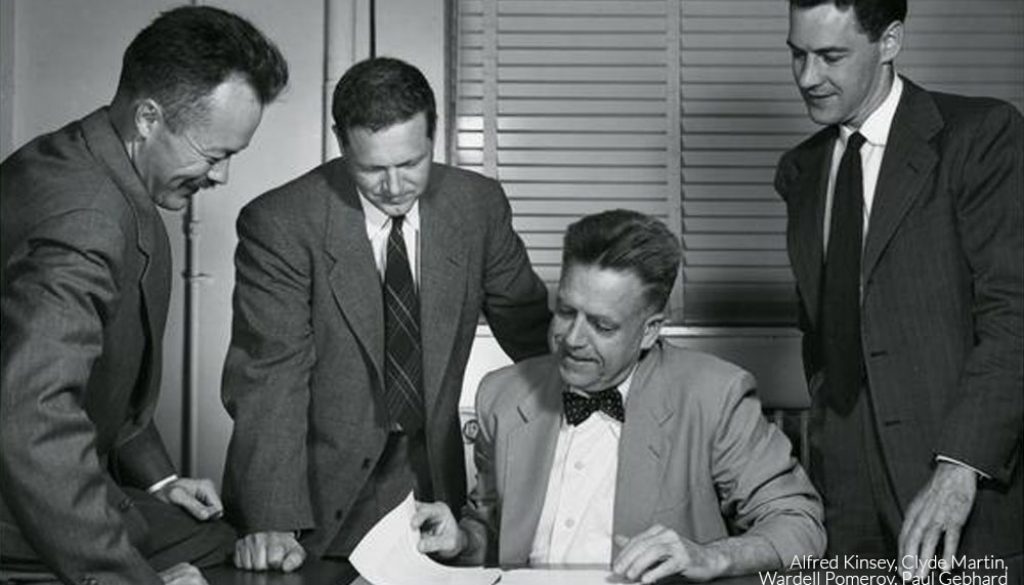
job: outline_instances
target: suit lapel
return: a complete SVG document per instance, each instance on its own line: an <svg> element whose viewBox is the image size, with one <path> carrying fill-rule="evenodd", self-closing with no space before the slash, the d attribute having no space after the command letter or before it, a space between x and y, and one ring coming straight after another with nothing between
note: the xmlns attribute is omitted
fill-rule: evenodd
<svg viewBox="0 0 1024 585"><path fill-rule="evenodd" d="M831 154L837 134L835 127L822 132L815 146L804 153L800 165L800 176L795 183L799 190L792 199L796 208L792 218L794 224L791 229L794 239L790 241L790 247L793 251L793 270L810 318L814 322L817 318L823 260L823 224Z"/></svg>
<svg viewBox="0 0 1024 585"><path fill-rule="evenodd" d="M518 406L519 424L508 433L507 455L503 473L503 500L501 514L507 520L501 523L500 546L502 559L525 559L529 557L533 540L543 507L561 422L561 394L562 384L556 367L552 367L544 386L529 396Z"/></svg>
<svg viewBox="0 0 1024 585"><path fill-rule="evenodd" d="M144 325L147 333L148 367L143 368L143 375L149 378L140 385L150 389L149 396L155 398L160 382L160 355L168 308L171 285L171 254L167 232L156 206L151 199L126 152L123 144L110 120L106 109L100 109L84 119L82 125L85 137L91 151L104 166L133 211L136 230L136 246L142 257L139 286L139 293L146 317Z"/></svg>
<svg viewBox="0 0 1024 585"><path fill-rule="evenodd" d="M455 209L444 195L443 169L435 165L432 171L432 179L427 191L420 197L421 228L420 241L420 278L421 334L423 345L424 381L424 395L428 418L432 420L431 411L444 401L438 399L455 340L466 290L466 246L458 220L461 210Z"/></svg>
<svg viewBox="0 0 1024 585"><path fill-rule="evenodd" d="M381 278L373 259L371 247L366 234L365 220L354 183L345 169L343 159L337 159L328 165L327 178L331 194L327 205L328 215L325 225L324 242L325 251L333 262L328 277L331 289L345 320L375 367L378 383L383 385L383 370L382 363L384 352L383 325L384 321Z"/></svg>
<svg viewBox="0 0 1024 585"><path fill-rule="evenodd" d="M666 468L665 458L668 453L667 437L664 427L675 415L675 406L666 396L672 389L662 387L654 375L662 358L661 345L657 344L640 363L632 381L626 404L626 416L619 447L619 459L615 495L613 533L631 536L649 528L657 503L662 476ZM613 545L613 556L618 553L620 547Z"/></svg>
<svg viewBox="0 0 1024 585"><path fill-rule="evenodd" d="M931 172L938 161L938 156L928 141L942 128L942 120L936 106L928 94L904 78L904 92L892 123L876 187L863 256L863 276L865 283L877 264L881 255L909 210L912 204L922 191Z"/></svg>

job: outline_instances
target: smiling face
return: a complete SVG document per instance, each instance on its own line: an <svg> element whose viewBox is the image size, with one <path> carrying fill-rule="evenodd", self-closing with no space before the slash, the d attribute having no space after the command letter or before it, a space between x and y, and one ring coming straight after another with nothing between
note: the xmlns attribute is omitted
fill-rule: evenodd
<svg viewBox="0 0 1024 585"><path fill-rule="evenodd" d="M809 8L791 7L788 43L791 51L793 75L812 120L822 125L845 124L857 129L886 98L892 83L892 74L889 65L899 52L902 41L902 23L894 21L874 43L861 28L852 7L841 10L830 2Z"/></svg>
<svg viewBox="0 0 1024 585"><path fill-rule="evenodd" d="M213 90L207 98L207 109L200 120L186 124L176 132L169 127L159 107L149 99L140 104L136 124L140 139L133 160L137 170L153 201L160 207L174 211L185 209L190 198L200 189L227 183L229 160L231 156L247 147L261 119L262 106L250 85L240 78L229 78Z"/></svg>
<svg viewBox="0 0 1024 585"><path fill-rule="evenodd" d="M428 124L425 114L421 112L411 118L375 132L362 126L348 129L347 144L342 144L345 160L360 191L373 205L389 216L405 215L428 186L434 145L428 134Z"/></svg>
<svg viewBox="0 0 1024 585"><path fill-rule="evenodd" d="M571 264L565 267L559 285L554 315L549 332L549 342L552 352L557 355L560 375L568 386L587 392L597 392L614 386L625 380L643 350L651 347L656 340L664 319L664 314L652 310L648 304L643 283L633 272L605 269L589 265Z"/></svg>

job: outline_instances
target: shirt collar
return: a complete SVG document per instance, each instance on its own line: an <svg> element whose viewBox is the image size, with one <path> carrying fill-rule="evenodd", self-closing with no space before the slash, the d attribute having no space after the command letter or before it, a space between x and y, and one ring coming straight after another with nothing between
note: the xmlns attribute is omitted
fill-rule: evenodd
<svg viewBox="0 0 1024 585"><path fill-rule="evenodd" d="M623 381L618 384L617 388L622 398L624 405L629 392L634 375L638 364L634 364L628 376ZM572 387L570 386L568 390L574 393L586 396L588 393Z"/></svg>
<svg viewBox="0 0 1024 585"><path fill-rule="evenodd" d="M849 136L857 131L864 136L866 142L874 146L885 147L895 113L901 97L904 85L899 75L894 74L894 81L889 93L885 99L865 121L860 128L856 130L845 125L841 126L840 131L841 138L844 146Z"/></svg>
<svg viewBox="0 0 1024 585"><path fill-rule="evenodd" d="M379 209L361 193L358 189L359 200L364 214L367 234L371 239L380 232L386 230L390 230L390 217ZM412 228L416 232L420 231L419 201L417 200L406 214L404 223Z"/></svg>

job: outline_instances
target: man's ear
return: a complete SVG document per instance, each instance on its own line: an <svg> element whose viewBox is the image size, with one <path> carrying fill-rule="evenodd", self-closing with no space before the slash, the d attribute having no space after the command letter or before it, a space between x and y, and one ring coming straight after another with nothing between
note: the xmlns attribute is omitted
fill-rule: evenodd
<svg viewBox="0 0 1024 585"><path fill-rule="evenodd" d="M340 153L343 155L345 154L345 140L343 139L342 132L336 124L332 124L331 128L334 135L337 141Z"/></svg>
<svg viewBox="0 0 1024 585"><path fill-rule="evenodd" d="M902 21L896 20L891 23L883 32L879 38L881 60L883 64L887 64L892 63L900 52L902 47L904 30Z"/></svg>
<svg viewBox="0 0 1024 585"><path fill-rule="evenodd" d="M165 123L162 109L152 98L145 98L136 102L134 110L134 124L138 136L144 140L149 138L161 124Z"/></svg>
<svg viewBox="0 0 1024 585"><path fill-rule="evenodd" d="M644 324L644 330L641 342L641 348L644 350L650 349L658 339L662 327L666 319L665 312L656 312L647 318Z"/></svg>

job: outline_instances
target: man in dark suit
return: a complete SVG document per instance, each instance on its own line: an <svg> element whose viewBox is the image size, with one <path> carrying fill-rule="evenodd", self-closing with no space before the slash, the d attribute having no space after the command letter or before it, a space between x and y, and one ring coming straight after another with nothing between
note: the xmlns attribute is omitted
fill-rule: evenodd
<svg viewBox="0 0 1024 585"><path fill-rule="evenodd" d="M465 367L481 311L506 352L516 360L546 352L545 331L550 318L545 287L531 269L523 244L512 229L510 207L498 182L432 161L436 117L433 93L419 70L397 59L375 58L354 65L337 84L333 100L335 130L344 155L251 202L239 216L233 332L224 372L223 400L235 423L225 470L225 500L228 513L246 536L238 541L234 562L242 568L292 570L302 563L308 551L316 556L345 557L378 520L413 489L421 500L442 500L459 510L465 498L464 459L457 408Z"/></svg>
<svg viewBox="0 0 1024 585"><path fill-rule="evenodd" d="M139 34L126 50L118 89L111 105L25 145L1 164L0 211L2 222L2 384L0 388L0 564L4 579L48 571L66 583L203 583L195 564L222 562L230 550L234 531L218 520L222 505L211 481L177 477L152 419L160 384L161 346L171 284L171 259L167 235L156 206L179 211L199 189L227 182L229 157L247 147L264 110L287 82L287 66L276 48L245 19L210 7L184 7L164 13Z"/></svg>
<svg viewBox="0 0 1024 585"><path fill-rule="evenodd" d="M832 551L898 557L902 570L920 576L927 574L929 562L948 567L955 555L1002 557L1019 572L1022 548L1022 302L1024 163L1024 123L1015 108L997 100L928 92L894 73L894 62L902 45L906 0L791 0L789 38L794 76L812 119L826 128L781 157L775 185L788 207L788 245L799 293L805 367L812 395L811 472L823 492Z"/></svg>
<svg viewBox="0 0 1024 585"><path fill-rule="evenodd" d="M477 415L481 429L474 448L478 477L462 522L457 524L444 503L419 503L412 524L424 527L419 549L470 564L497 563L503 566L603 565L632 580L649 583L673 574L700 581L790 566L794 559L823 553L825 542L820 499L794 457L785 435L763 418L752 376L733 364L659 340L666 304L682 259L679 241L660 220L631 211L615 210L584 217L569 227L565 239L562 271L549 338L552 354L511 365L485 377L477 394Z"/></svg>

